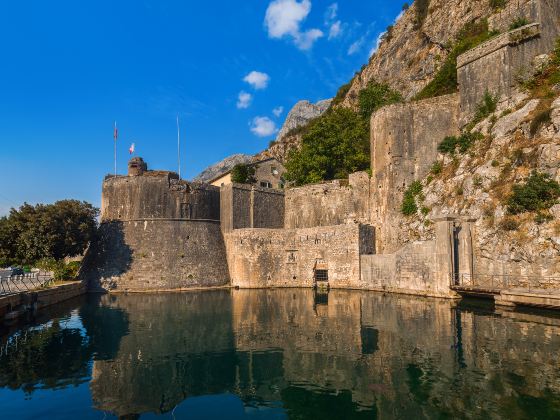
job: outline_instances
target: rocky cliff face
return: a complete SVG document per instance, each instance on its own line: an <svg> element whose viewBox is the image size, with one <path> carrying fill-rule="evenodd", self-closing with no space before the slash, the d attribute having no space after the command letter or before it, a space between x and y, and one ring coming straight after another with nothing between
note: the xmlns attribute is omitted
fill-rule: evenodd
<svg viewBox="0 0 560 420"><path fill-rule="evenodd" d="M354 78L343 102L344 106L355 107L359 91L366 87L371 80L387 84L392 88L402 93L405 99L410 99L430 82L449 53L449 45L465 25L476 20L488 17L492 12L489 0L431 0L424 20L419 23L416 5L417 1L409 8L395 24L392 30L385 37L378 50L359 74Z"/></svg>
<svg viewBox="0 0 560 420"><path fill-rule="evenodd" d="M224 173L232 169L235 165L240 164L245 164L251 162L253 158L251 155L241 154L237 154L230 156L215 164L210 166L204 170L197 176L192 180L195 182L207 182Z"/></svg>

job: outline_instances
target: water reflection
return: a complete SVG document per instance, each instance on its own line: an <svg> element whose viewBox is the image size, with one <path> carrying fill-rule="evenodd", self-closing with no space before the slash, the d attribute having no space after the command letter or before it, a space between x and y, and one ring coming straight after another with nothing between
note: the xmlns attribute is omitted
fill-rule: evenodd
<svg viewBox="0 0 560 420"><path fill-rule="evenodd" d="M231 394L242 400L245 410L271 408L270 413L281 410L291 418L479 418L557 418L560 414L560 369L557 352L560 347L560 319L533 312L498 312L485 305L458 304L450 301L347 291L331 291L328 296L315 294L312 290L223 291L179 294L101 296L79 305L80 327L64 326L60 319L26 331L32 336L16 350L0 355L0 386L32 392L38 387L59 389L88 380L94 408L130 419L144 413L170 413L190 397Z"/></svg>

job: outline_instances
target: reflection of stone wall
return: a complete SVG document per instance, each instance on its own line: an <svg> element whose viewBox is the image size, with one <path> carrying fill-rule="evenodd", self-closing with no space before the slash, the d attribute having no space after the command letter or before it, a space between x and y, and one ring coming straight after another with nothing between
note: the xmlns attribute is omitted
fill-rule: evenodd
<svg viewBox="0 0 560 420"><path fill-rule="evenodd" d="M342 224L352 221L366 222L370 220L370 178L366 172L358 172L349 176L348 182L341 180L320 184L310 185L298 188L291 188L286 191L286 205L285 228L306 228L320 226L326 226Z"/></svg>
<svg viewBox="0 0 560 420"><path fill-rule="evenodd" d="M267 287L312 287L315 267L319 261L328 265L329 287L354 287L358 284L360 276L360 262L359 257L361 253L370 253L374 244L368 243L367 238L373 238L372 227L356 224L347 224L334 226L303 229L262 229L256 230L242 229L226 234L226 244L228 251L228 263L233 286L254 288Z"/></svg>
<svg viewBox="0 0 560 420"><path fill-rule="evenodd" d="M518 313L496 313L480 308L473 309L449 300L337 290L319 298L310 290L260 290L219 291L188 294L103 296L103 305L128 313L128 334L122 337L118 352L109 360L94 362L90 387L95 406L120 415L170 411L185 398L198 395L234 393L252 404L282 402L295 418L306 412L310 399L300 401L288 400L296 387L310 398L324 394L349 395L356 409L376 407L379 418L439 418L443 413L451 418L470 417L525 418L536 417L539 409L560 408L553 398L560 395L560 374L556 355L560 340L560 324L553 319Z"/></svg>
<svg viewBox="0 0 560 420"><path fill-rule="evenodd" d="M401 208L404 192L411 183L426 176L438 155L437 146L446 136L458 134L458 95L449 95L417 102L387 106L374 113L371 119L371 141L373 177L372 182L372 222L380 228L377 237L378 253L392 253L403 245L398 223L402 219Z"/></svg>

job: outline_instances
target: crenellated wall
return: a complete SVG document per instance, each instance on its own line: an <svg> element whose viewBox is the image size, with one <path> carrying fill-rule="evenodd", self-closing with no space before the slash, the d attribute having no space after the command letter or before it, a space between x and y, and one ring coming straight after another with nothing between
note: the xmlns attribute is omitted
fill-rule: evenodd
<svg viewBox="0 0 560 420"><path fill-rule="evenodd" d="M370 176L365 172L358 172L350 175L348 180L337 180L320 184L309 185L297 188L291 188L286 191L286 199L285 228L304 228L320 226L330 226L355 221L366 223L370 220Z"/></svg>
<svg viewBox="0 0 560 420"><path fill-rule="evenodd" d="M371 146L373 174L371 200L371 222L378 227L377 252L390 253L395 252L401 245L398 223L402 216L400 210L404 193L411 183L426 176L438 156L437 147L446 136L459 134L459 96L455 94L416 102L392 105L383 108L373 114L371 120Z"/></svg>

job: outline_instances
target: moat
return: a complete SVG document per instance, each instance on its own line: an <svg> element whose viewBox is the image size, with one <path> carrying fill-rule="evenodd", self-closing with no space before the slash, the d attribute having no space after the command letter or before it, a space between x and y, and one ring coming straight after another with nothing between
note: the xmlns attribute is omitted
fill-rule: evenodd
<svg viewBox="0 0 560 420"><path fill-rule="evenodd" d="M173 294L93 295L63 303L24 326L1 327L0 392L3 417L13 419L52 418L62 419L145 418L318 418L322 419L423 418L560 418L560 318L548 312L495 310L493 306L477 301L455 301L342 290L319 295L310 289L278 289L274 290L227 290Z"/></svg>

